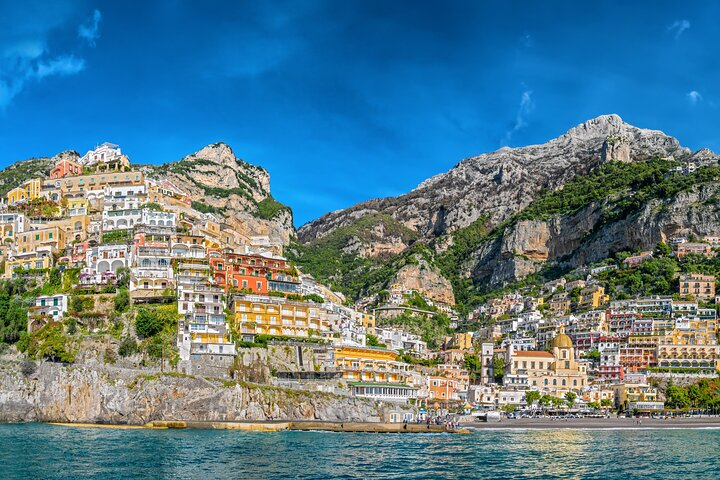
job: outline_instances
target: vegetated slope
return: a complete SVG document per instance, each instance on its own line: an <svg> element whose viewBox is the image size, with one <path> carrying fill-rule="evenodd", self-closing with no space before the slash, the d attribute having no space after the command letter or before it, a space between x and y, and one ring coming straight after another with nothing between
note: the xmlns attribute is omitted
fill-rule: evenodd
<svg viewBox="0 0 720 480"><path fill-rule="evenodd" d="M463 161L450 171L422 183L416 190L400 197L365 202L349 209L327 215L300 228L295 260L308 272L318 274L317 262L311 262L329 252L327 245L346 254L335 264L325 264L321 273L326 278L333 278L343 287L343 279L353 277L351 295L361 295L377 289L366 278L367 271L384 272L385 286L395 278L392 262L402 257L401 241L407 247L423 242L433 249L426 255L435 269L453 283L455 297L463 304L472 303L485 292L543 270L564 269L598 260L615 251L648 247L676 232L685 231L710 232L717 227L713 203L718 157L707 149L693 153L662 132L640 129L625 123L615 114L588 121L544 145L502 150ZM393 259L373 257L374 246L387 242L388 236L364 237L350 235L336 236L335 232L353 231L353 224L380 216L410 229L416 235L392 238L399 256ZM688 162L704 167L689 175L670 172L674 167ZM363 248L346 249L348 245L358 245Z"/></svg>

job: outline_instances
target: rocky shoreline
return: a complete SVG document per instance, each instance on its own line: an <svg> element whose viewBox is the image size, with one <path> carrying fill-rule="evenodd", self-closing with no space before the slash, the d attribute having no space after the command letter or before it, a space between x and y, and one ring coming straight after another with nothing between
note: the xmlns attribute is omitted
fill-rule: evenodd
<svg viewBox="0 0 720 480"><path fill-rule="evenodd" d="M47 422L134 425L144 425L149 422L182 419L188 421L239 421L300 420L366 422L384 421L387 414L387 405L373 401L320 392L312 392L224 379L145 369L127 368L93 362L77 365L65 365L48 362L39 363L33 372L22 372L22 359L0 360L0 422Z"/></svg>

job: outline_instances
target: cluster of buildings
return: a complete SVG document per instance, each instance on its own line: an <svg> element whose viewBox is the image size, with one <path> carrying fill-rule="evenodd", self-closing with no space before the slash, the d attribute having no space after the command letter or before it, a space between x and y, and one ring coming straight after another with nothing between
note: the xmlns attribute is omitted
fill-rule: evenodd
<svg viewBox="0 0 720 480"><path fill-rule="evenodd" d="M182 360L190 363L217 358L234 359L242 342L253 344L262 336L289 346L311 345L324 366L316 371L280 372L285 377L306 382L340 382L353 395L399 402L470 403L483 409L526 404L529 390L560 399L573 392L581 404L610 402L622 408L662 409L656 390L647 384L647 375L710 375L720 367L716 311L703 305L716 301L714 276L695 274L680 275L677 296L611 300L596 278L600 272L619 268L632 269L653 257L651 251L625 258L622 264L592 268L585 279L547 281L535 295L513 292L487 302L462 320L449 304L422 299L428 310L407 306L406 301L420 293L394 286L373 313L346 305L344 297L297 270L266 237L250 237L215 214L194 210L190 197L168 179L150 179L134 168L117 145L105 143L79 157L61 156L46 178L32 178L8 192L0 213L0 253L5 264L3 278L46 274L53 266L77 271L76 291L89 294L111 291L124 275L132 304L177 304L178 320L177 346ZM477 328L447 337L439 349L431 350L421 337L398 327L379 327L376 318L397 316L409 310L415 315L447 314L455 326ZM61 320L70 308L68 295L39 296L29 313L31 331ZM673 240L674 255L712 255L720 239L708 238L704 244ZM299 363L304 361L298 346Z"/></svg>

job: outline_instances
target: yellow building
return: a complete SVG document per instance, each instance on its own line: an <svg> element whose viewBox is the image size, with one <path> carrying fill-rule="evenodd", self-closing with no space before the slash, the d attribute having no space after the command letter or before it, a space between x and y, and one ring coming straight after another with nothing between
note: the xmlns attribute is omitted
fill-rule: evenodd
<svg viewBox="0 0 720 480"><path fill-rule="evenodd" d="M67 241L67 237L64 229L57 226L27 231L18 234L16 237L17 252L20 254L28 253L37 251L40 247L50 247L51 251L55 252L64 251Z"/></svg>
<svg viewBox="0 0 720 480"><path fill-rule="evenodd" d="M5 263L5 271L3 277L6 278L13 278L15 270L48 269L53 266L52 256L48 255L41 255L37 253L30 253L32 254L19 255L13 260L7 260Z"/></svg>
<svg viewBox="0 0 720 480"><path fill-rule="evenodd" d="M242 335L252 335L261 334L298 337L321 337L323 333L329 331L330 327L328 319L321 307L311 302L290 301L283 297L274 297L262 295L236 295L232 302L232 311L237 332Z"/></svg>
<svg viewBox="0 0 720 480"><path fill-rule="evenodd" d="M553 396L562 397L566 392L573 391L578 392L588 384L586 366L577 362L571 338L564 331L562 325L559 332L552 341L551 352L539 351L514 351L508 348L507 371L504 380L505 387L518 387L535 389Z"/></svg>
<svg viewBox="0 0 720 480"><path fill-rule="evenodd" d="M375 330L376 324L375 315L369 313L358 311L354 311L353 318L356 322L360 322L365 329L367 333L373 334Z"/></svg>
<svg viewBox="0 0 720 480"><path fill-rule="evenodd" d="M658 402L658 394L657 389L647 384L637 383L626 383L614 387L615 393L615 403L617 408L625 408L627 409L630 404L635 404L639 402Z"/></svg>
<svg viewBox="0 0 720 480"><path fill-rule="evenodd" d="M71 198L67 200L67 204L63 206L62 214L72 217L76 216L80 216L89 214L90 207L90 203L86 198L82 197L76 198Z"/></svg>
<svg viewBox="0 0 720 480"><path fill-rule="evenodd" d="M409 365L398 361L399 355L391 351L382 349L344 346L335 347L335 365L336 369L343 372L343 379L354 382L391 383L402 383L406 381L409 375Z"/></svg>
<svg viewBox="0 0 720 480"><path fill-rule="evenodd" d="M581 291L578 303L578 308L582 310L587 309L592 309L597 308L604 304L609 300L609 296L605 295L604 287L596 286L586 287Z"/></svg>
<svg viewBox="0 0 720 480"><path fill-rule="evenodd" d="M11 205L31 200L39 197L41 190L41 178L35 178L26 181L21 185L11 190L7 194L8 204Z"/></svg>
<svg viewBox="0 0 720 480"><path fill-rule="evenodd" d="M60 196L82 196L87 191L95 192L87 194L88 200L93 200L95 195L96 198L104 197L104 193L103 189L106 187L125 186L138 186L137 192L133 191L133 194L144 191L144 178L142 172L138 171L128 171L126 172L118 172L100 173L55 179L47 179L42 182L43 189L49 191L60 192Z"/></svg>
<svg viewBox="0 0 720 480"><path fill-rule="evenodd" d="M446 337L445 345L445 349L456 349L465 351L473 349L473 333L457 333L450 337Z"/></svg>

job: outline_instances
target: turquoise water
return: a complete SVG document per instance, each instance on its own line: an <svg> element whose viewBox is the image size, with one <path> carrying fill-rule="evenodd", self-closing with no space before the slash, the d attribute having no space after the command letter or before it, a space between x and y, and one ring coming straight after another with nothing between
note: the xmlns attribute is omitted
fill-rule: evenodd
<svg viewBox="0 0 720 480"><path fill-rule="evenodd" d="M61 427L38 424L0 425L0 478L14 479L137 478L169 478L214 480L229 478L285 478L352 479L375 478L404 479L466 478L509 479L584 478L596 480L638 478L718 478L720 474L720 430L616 430L606 431L572 430L513 431L483 430L470 435L429 434L377 434L314 432L284 432L272 433L200 430L123 430Z"/></svg>

